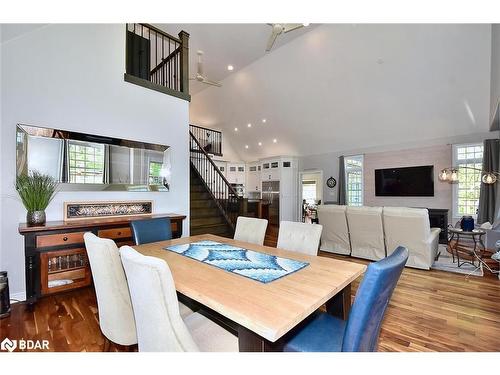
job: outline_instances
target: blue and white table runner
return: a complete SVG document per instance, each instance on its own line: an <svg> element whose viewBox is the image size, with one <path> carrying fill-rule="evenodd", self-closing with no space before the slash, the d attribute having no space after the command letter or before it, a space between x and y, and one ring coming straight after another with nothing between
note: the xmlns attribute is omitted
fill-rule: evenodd
<svg viewBox="0 0 500 375"><path fill-rule="evenodd" d="M280 257L213 241L201 241L187 244L169 246L164 248L165 249L219 268L264 283L268 283L295 272L309 265L309 263Z"/></svg>

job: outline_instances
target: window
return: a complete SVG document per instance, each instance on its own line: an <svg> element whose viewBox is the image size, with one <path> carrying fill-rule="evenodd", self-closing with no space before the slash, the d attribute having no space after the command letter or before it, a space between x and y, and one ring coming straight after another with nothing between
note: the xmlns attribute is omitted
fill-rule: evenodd
<svg viewBox="0 0 500 375"><path fill-rule="evenodd" d="M104 183L104 145L102 144L73 141L68 141L69 165L69 183L91 183L100 184Z"/></svg>
<svg viewBox="0 0 500 375"><path fill-rule="evenodd" d="M459 177L458 183L454 185L453 192L453 217L459 217L466 215L476 216L479 200L481 181L481 176L483 152L483 145L479 143L477 144L453 145L453 165L459 169L458 175ZM466 167L478 169L477 170L464 168Z"/></svg>
<svg viewBox="0 0 500 375"><path fill-rule="evenodd" d="M317 195L316 197L317 190L316 181L312 180L306 180L302 181L302 199L306 201L307 204L316 204Z"/></svg>
<svg viewBox="0 0 500 375"><path fill-rule="evenodd" d="M150 161L149 166L149 184L152 185L161 185L163 181L161 174L162 166L164 164L160 163L162 162Z"/></svg>
<svg viewBox="0 0 500 375"><path fill-rule="evenodd" d="M346 156L344 160L345 165L347 194L347 205L352 206L363 206L363 155L355 155L353 156Z"/></svg>

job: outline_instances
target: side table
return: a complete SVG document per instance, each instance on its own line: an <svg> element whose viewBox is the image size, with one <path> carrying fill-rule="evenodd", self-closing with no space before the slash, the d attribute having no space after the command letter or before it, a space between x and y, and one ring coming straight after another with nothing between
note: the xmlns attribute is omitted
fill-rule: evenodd
<svg viewBox="0 0 500 375"><path fill-rule="evenodd" d="M485 246L483 240L483 236L487 233L481 229L475 229L472 231L464 231L459 228L447 228L450 235L448 242L447 249L452 255L454 263L457 257L457 266L460 267L464 264L470 264L475 267L479 267L482 261L483 253L485 250ZM475 262L476 258L478 261L478 266Z"/></svg>

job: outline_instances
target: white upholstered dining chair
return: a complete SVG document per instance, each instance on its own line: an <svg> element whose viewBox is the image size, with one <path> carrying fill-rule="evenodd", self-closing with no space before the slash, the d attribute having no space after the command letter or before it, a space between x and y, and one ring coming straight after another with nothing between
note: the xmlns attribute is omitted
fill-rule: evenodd
<svg viewBox="0 0 500 375"><path fill-rule="evenodd" d="M278 235L277 248L298 252L310 255L317 255L319 245L322 231L322 225L318 224L313 224L285 221L281 221Z"/></svg>
<svg viewBox="0 0 500 375"><path fill-rule="evenodd" d="M137 329L139 352L202 351L223 352L238 351L238 338L199 313L194 313L183 319L180 315L176 291L172 275L166 262L158 258L145 256L128 246L122 246L119 251L127 277Z"/></svg>
<svg viewBox="0 0 500 375"><path fill-rule="evenodd" d="M113 240L100 238L88 231L84 236L85 245L91 268L97 299L99 318L99 324L102 332L107 340L120 345L128 346L137 344L136 328L129 291L125 274L120 257L118 248ZM185 305L180 306L183 316L187 316L194 312ZM109 341L105 341L104 350L109 350Z"/></svg>
<svg viewBox="0 0 500 375"><path fill-rule="evenodd" d="M264 219L253 218L240 216L237 219L236 230L235 228L234 238L235 240L242 241L259 245L263 245L266 231L268 223L268 220Z"/></svg>

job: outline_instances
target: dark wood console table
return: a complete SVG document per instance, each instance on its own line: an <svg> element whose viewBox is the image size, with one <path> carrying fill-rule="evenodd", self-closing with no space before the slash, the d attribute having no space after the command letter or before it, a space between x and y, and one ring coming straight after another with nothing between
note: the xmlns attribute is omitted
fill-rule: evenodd
<svg viewBox="0 0 500 375"><path fill-rule="evenodd" d="M100 237L113 239L120 246L133 244L130 226L130 221L143 219L165 217L170 218L173 238L180 238L182 234L183 222L185 215L171 214L158 214L152 215L106 218L89 220L85 219L72 221L56 221L48 222L43 226L33 227L21 222L19 226L19 233L24 236L25 252L26 301L32 307L40 297L63 291L70 290L90 285L92 281L91 274L84 243L83 236L85 232L92 232Z"/></svg>

